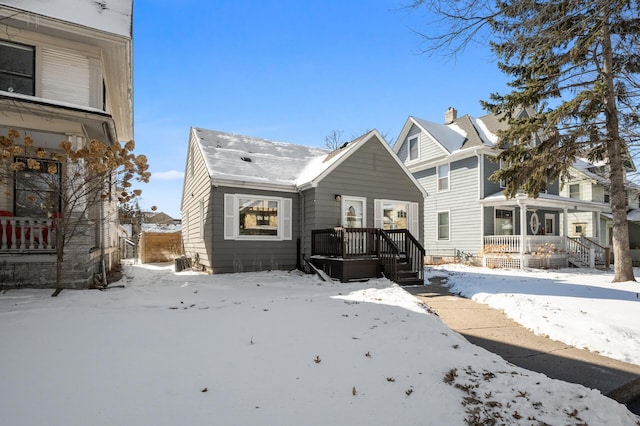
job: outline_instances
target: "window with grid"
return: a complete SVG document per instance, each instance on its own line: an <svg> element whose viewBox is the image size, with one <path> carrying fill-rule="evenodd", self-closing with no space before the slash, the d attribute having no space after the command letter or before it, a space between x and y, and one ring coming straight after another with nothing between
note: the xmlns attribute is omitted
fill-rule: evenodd
<svg viewBox="0 0 640 426"><path fill-rule="evenodd" d="M31 46L0 41L0 90L8 92L30 95L35 95L35 82L34 78L35 64L35 48Z"/></svg>

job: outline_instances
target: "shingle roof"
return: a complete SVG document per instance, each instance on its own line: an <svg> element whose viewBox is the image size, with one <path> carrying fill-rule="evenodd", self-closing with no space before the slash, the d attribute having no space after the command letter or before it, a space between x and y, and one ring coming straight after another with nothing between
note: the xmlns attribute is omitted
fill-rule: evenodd
<svg viewBox="0 0 640 426"><path fill-rule="evenodd" d="M329 151L319 148L292 144L247 136L199 128L193 128L193 132L196 137L204 157L207 168L212 179L224 180L295 187L300 175L313 159L326 156Z"/></svg>
<svg viewBox="0 0 640 426"><path fill-rule="evenodd" d="M478 120L473 118L468 115L464 115L453 122L449 124L440 124L417 118L413 119L426 131L445 149L450 153L463 149L481 146L493 146L495 143L495 135L492 135Z"/></svg>

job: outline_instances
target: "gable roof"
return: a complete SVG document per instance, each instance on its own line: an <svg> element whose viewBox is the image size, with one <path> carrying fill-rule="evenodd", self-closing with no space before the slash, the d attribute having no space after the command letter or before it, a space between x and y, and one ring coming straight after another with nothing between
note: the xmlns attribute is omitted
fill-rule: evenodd
<svg viewBox="0 0 640 426"><path fill-rule="evenodd" d="M328 151L324 149L291 144L253 137L199 128L192 128L191 132L202 153L210 177L214 184L232 184L245 186L250 183L255 186L276 187L286 190L295 190L298 178L301 172L312 159L326 155Z"/></svg>
<svg viewBox="0 0 640 426"><path fill-rule="evenodd" d="M412 126L416 125L424 132L430 136L448 155L461 150L476 147L493 147L497 141L497 138L481 120L472 117L467 115L458 118L451 123L447 124L441 124L410 116L404 126L394 145L393 150L397 153L404 142Z"/></svg>
<svg viewBox="0 0 640 426"><path fill-rule="evenodd" d="M424 192L422 187L395 154L377 130L373 130L330 152L326 149L297 145L201 128L192 128L191 133L203 156L212 184L219 185L294 192L314 187L362 146L366 143L379 143L392 157L419 189Z"/></svg>
<svg viewBox="0 0 640 426"><path fill-rule="evenodd" d="M582 159L577 159L572 166L573 170L587 179L589 179L607 188L610 188L610 181L606 174L604 174L598 170L603 168L605 166L594 164ZM640 191L640 186L625 177L624 181L625 189L629 190ZM580 177L572 173L566 183L570 183L572 179Z"/></svg>

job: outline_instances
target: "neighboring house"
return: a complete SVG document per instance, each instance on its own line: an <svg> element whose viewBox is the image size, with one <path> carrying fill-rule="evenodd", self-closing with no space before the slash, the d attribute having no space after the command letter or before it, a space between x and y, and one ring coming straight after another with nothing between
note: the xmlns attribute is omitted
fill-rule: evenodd
<svg viewBox="0 0 640 426"><path fill-rule="evenodd" d="M6 136L10 128L18 130L22 136L31 135L36 145L55 151L63 139L72 142L74 148L79 148L94 138L106 143L133 139L132 56L132 0L110 0L98 2L90 0L1 0L0 5L0 134ZM15 201L37 199L38 194L25 194L20 179L28 179L28 173L18 173L14 182L4 182L0 203L2 232L0 250L0 286L24 285L45 287L55 285L55 232L49 218L57 212L39 211L35 206L26 213L23 204ZM115 197L105 201L89 212L90 228L66 244L63 271L64 287L86 287L92 283L94 273L119 263L117 206ZM35 219L52 231L41 241L32 241L29 245L19 241L21 236L38 235L39 230L32 229ZM17 238L8 235L10 229L21 231ZM63 174L67 172L66 167L59 167Z"/></svg>
<svg viewBox="0 0 640 426"><path fill-rule="evenodd" d="M167 214L163 212L142 212L143 219L143 223L162 224L176 224L176 220Z"/></svg>
<svg viewBox="0 0 640 426"><path fill-rule="evenodd" d="M332 152L321 149L196 128L192 128L190 132L182 202L182 228L185 253L194 265L213 273L219 273L302 268L307 262L344 281L384 274L399 281L404 278L422 279L423 255L418 253L422 233L424 192L378 132L374 130Z"/></svg>
<svg viewBox="0 0 640 426"><path fill-rule="evenodd" d="M487 267L562 266L571 261L578 264L575 254L567 255L573 243L565 240L561 230L568 226L566 221L561 221L561 213L578 211L599 213L601 205L559 197L559 182L550 182L546 192L535 199L522 194L508 200L503 194L504 184L490 181L489 176L501 166L495 159L496 153L497 133L505 124L492 115L476 118L466 115L458 118L456 109L450 108L445 115L445 124L440 124L413 117L408 118L394 146L394 150L426 191L424 219L424 244L427 262L457 259L482 261ZM530 114L529 110L521 110L520 116ZM534 135L531 140L537 140L538 136Z"/></svg>
<svg viewBox="0 0 640 426"><path fill-rule="evenodd" d="M599 204L601 208L600 214L596 215L583 212L573 212L568 214L568 235L573 237L586 236L596 238L601 246L612 246L613 221L611 212L610 197L610 185L607 167L603 165L592 164L582 160L577 160L573 165L560 192L562 196L578 200L584 200ZM630 246L633 250L640 248L640 187L629 180L625 180L625 186L627 195ZM631 165L625 172L635 172Z"/></svg>

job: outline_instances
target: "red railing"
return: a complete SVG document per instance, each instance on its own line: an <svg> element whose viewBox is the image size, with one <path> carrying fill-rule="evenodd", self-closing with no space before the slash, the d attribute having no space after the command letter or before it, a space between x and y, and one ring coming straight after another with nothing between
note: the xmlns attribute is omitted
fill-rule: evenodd
<svg viewBox="0 0 640 426"><path fill-rule="evenodd" d="M27 252L31 251L35 252L50 251L55 250L55 233L52 219L35 219L23 217L12 217L2 216L0 219L0 252L13 251Z"/></svg>

